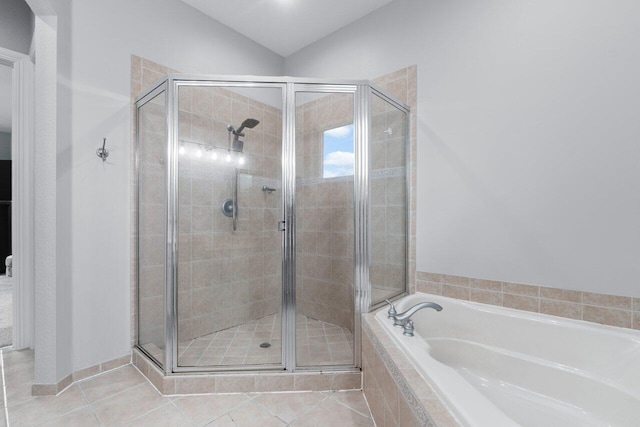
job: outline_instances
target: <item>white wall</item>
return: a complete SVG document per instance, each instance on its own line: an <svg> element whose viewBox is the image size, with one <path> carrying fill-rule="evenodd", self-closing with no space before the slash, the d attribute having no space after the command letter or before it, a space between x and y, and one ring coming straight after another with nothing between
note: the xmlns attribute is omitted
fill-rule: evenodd
<svg viewBox="0 0 640 427"><path fill-rule="evenodd" d="M34 30L34 16L29 7L24 0L2 0L0 3L0 46L20 53L29 54Z"/></svg>
<svg viewBox="0 0 640 427"><path fill-rule="evenodd" d="M0 132L0 160L11 160L11 132Z"/></svg>
<svg viewBox="0 0 640 427"><path fill-rule="evenodd" d="M58 288L70 301L72 331L70 355L73 371L124 355L129 351L130 293L130 144L130 55L135 54L185 72L236 74L282 75L283 59L177 0L148 0L76 1L55 0L59 31L58 48L58 180L57 184ZM108 161L103 163L94 152L107 136Z"/></svg>
<svg viewBox="0 0 640 427"><path fill-rule="evenodd" d="M357 78L372 78L411 64L418 64L418 147L417 270L640 297L638 281L640 274L640 143L640 80L640 2L633 0L570 0L560 1L490 0L476 1L398 0L286 59L285 70L288 75Z"/></svg>

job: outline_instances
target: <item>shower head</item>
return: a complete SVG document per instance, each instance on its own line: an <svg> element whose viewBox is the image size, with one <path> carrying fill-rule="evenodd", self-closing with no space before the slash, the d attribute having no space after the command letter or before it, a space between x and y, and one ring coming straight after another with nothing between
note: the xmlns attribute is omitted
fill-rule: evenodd
<svg viewBox="0 0 640 427"><path fill-rule="evenodd" d="M229 123L227 126L228 131L234 134L234 138L232 146L232 149L237 152L243 152L243 141L239 141L239 137L246 135L242 132L244 128L249 128L249 129L253 128L259 124L259 120L252 118L248 118L243 121L241 125L237 130Z"/></svg>
<svg viewBox="0 0 640 427"><path fill-rule="evenodd" d="M259 124L259 120L252 118L246 118L248 119L244 120L239 129L235 132L233 132L237 135L241 134L243 129L246 128L252 129L253 128Z"/></svg>
<svg viewBox="0 0 640 427"><path fill-rule="evenodd" d="M232 132L235 136L246 136L241 132L245 128L253 128L259 124L259 122L257 119L249 118L245 120L244 120L240 127L236 130L231 124L228 124L227 127L228 131Z"/></svg>

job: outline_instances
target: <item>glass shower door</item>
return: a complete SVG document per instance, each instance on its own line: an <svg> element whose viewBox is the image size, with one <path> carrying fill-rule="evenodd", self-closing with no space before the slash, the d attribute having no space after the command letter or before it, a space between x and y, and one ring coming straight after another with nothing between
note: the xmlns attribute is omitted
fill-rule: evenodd
<svg viewBox="0 0 640 427"><path fill-rule="evenodd" d="M296 92L295 141L296 170L295 183L296 205L296 282L295 286L296 304L295 338L296 366L302 368L329 366L352 366L354 362L354 166L355 155L354 100L355 87L345 87L341 92L330 87L318 88L309 85Z"/></svg>
<svg viewBox="0 0 640 427"><path fill-rule="evenodd" d="M224 369L240 369L257 365L282 366L282 233L278 231L278 222L282 217L282 115L283 85L267 87L247 87L240 84L179 84L178 97L179 110L178 200L178 226L177 337L177 366Z"/></svg>
<svg viewBox="0 0 640 427"><path fill-rule="evenodd" d="M138 299L137 322L137 344L161 366L165 366L165 296L166 284L165 279L166 265L165 261L166 231L166 194L165 190L166 172L166 93L163 86L139 101L138 109L136 159L138 172L137 179L138 193L137 208L137 287Z"/></svg>

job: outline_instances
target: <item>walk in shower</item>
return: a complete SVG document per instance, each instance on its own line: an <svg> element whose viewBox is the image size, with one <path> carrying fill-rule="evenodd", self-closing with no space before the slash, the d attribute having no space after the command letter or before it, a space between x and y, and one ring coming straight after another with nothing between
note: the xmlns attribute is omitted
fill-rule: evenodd
<svg viewBox="0 0 640 427"><path fill-rule="evenodd" d="M323 81L293 78L169 75L136 99L137 287L136 346L168 374L184 372L263 370L305 370L350 369L360 367L360 314L386 299L406 293L407 285L408 142L408 108L367 81Z"/></svg>

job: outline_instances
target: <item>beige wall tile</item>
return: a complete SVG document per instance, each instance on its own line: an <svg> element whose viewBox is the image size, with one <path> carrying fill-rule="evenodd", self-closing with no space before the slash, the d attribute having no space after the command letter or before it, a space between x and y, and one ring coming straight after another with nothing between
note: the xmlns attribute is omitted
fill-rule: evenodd
<svg viewBox="0 0 640 427"><path fill-rule="evenodd" d="M580 303L582 302L582 292L580 291L567 290L547 287L540 287L540 297L543 298L555 300L571 302Z"/></svg>
<svg viewBox="0 0 640 427"><path fill-rule="evenodd" d="M474 288L489 291L502 292L502 282L488 280L469 278L469 284L470 288Z"/></svg>
<svg viewBox="0 0 640 427"><path fill-rule="evenodd" d="M468 277L449 275L442 275L442 282L443 284L459 286L464 286L468 287L469 285L469 279Z"/></svg>
<svg viewBox="0 0 640 427"><path fill-rule="evenodd" d="M420 280L416 280L416 292L422 292L437 295L442 295L442 284L434 282Z"/></svg>
<svg viewBox="0 0 640 427"><path fill-rule="evenodd" d="M424 271L416 271L416 279L421 280L434 282L438 283L442 283L443 274L442 276L442 274L426 272Z"/></svg>
<svg viewBox="0 0 640 427"><path fill-rule="evenodd" d="M610 308L584 305L583 310L583 320L589 321L606 325L623 327L628 328L632 328L632 311L628 310L621 310Z"/></svg>
<svg viewBox="0 0 640 427"><path fill-rule="evenodd" d="M460 286L453 286L446 284L442 284L442 295L447 297L465 300L469 300L469 288Z"/></svg>
<svg viewBox="0 0 640 427"><path fill-rule="evenodd" d="M469 293L469 300L472 301L488 304L502 306L503 302L503 294L500 292L495 292L486 290L470 288Z"/></svg>
<svg viewBox="0 0 640 427"><path fill-rule="evenodd" d="M611 295L607 295L587 292L583 292L583 301L585 305L591 305L605 307L632 310L632 298L628 297L624 297Z"/></svg>
<svg viewBox="0 0 640 427"><path fill-rule="evenodd" d="M579 320L582 320L582 305L580 304L557 300L540 299L540 312L546 314Z"/></svg>
<svg viewBox="0 0 640 427"><path fill-rule="evenodd" d="M537 312L539 311L539 302L538 298L535 298L526 296L509 294L503 294L503 306L505 307L528 311Z"/></svg>
<svg viewBox="0 0 640 427"><path fill-rule="evenodd" d="M511 294L527 296L532 297L539 297L540 290L538 286L520 284L505 282L503 284L503 292Z"/></svg>

